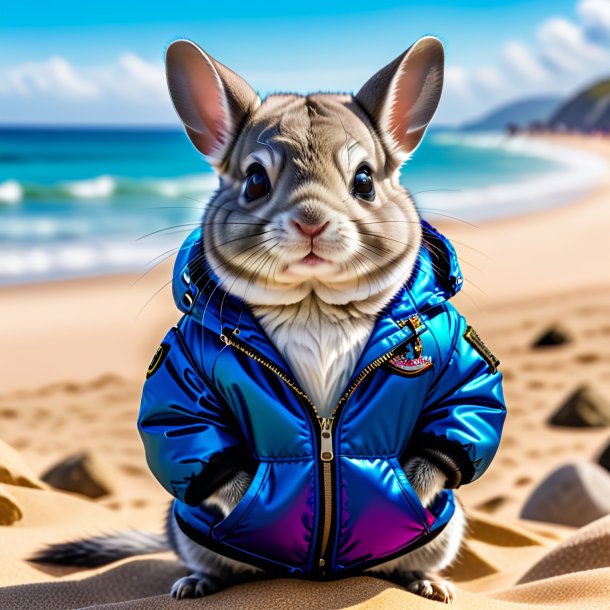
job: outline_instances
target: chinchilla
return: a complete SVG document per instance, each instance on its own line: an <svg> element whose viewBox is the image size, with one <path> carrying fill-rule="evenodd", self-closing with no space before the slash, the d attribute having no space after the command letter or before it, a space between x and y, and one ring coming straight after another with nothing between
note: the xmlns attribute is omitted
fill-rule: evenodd
<svg viewBox="0 0 610 610"><path fill-rule="evenodd" d="M205 208L202 224L205 258L226 291L246 302L323 416L329 413L346 384L372 330L376 316L412 274L422 242L422 224L415 202L399 181L400 168L418 146L441 98L444 56L442 44L435 37L424 37L369 79L356 94L272 94L262 100L243 79L188 40L172 42L166 53L167 80L174 105L194 146L209 160L220 178L220 187ZM192 574L176 581L171 593L177 597L195 597L214 592L240 576L265 576L262 570L217 554L188 538L169 516L166 535L152 536L134 532L49 547L38 556L39 561L101 565L129 555L173 549ZM393 579L420 595L448 602L454 598L453 586L437 574L454 560L464 534L465 517L459 502L448 526L430 542L401 557L369 569L366 573ZM431 505L447 477L430 460L417 455L402 465L423 506ZM204 501L225 517L239 503L252 479L246 472L239 472Z"/></svg>

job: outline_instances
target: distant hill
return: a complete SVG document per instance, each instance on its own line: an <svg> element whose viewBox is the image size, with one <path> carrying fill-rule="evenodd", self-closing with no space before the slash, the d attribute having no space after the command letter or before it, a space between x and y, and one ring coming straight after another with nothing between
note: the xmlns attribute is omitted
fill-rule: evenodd
<svg viewBox="0 0 610 610"><path fill-rule="evenodd" d="M526 99L507 104L495 110L481 118L462 125L460 129L468 131L504 131L509 124L513 124L521 128L526 128L533 122L546 122L562 102L563 98L556 96L547 96Z"/></svg>
<svg viewBox="0 0 610 610"><path fill-rule="evenodd" d="M589 131L602 130L606 131L610 130L610 79L600 81L580 92L562 104L550 118L550 126L556 128L564 128L572 130Z"/></svg>

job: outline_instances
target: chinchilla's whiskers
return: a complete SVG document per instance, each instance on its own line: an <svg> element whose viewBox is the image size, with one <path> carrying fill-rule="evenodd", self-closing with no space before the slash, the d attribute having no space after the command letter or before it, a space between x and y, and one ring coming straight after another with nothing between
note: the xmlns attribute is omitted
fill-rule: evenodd
<svg viewBox="0 0 610 610"><path fill-rule="evenodd" d="M350 263L354 269L355 275L356 273L357 285L357 292L359 295L360 287L360 277L358 273L358 271L355 264L353 260L349 260Z"/></svg>
<svg viewBox="0 0 610 610"><path fill-rule="evenodd" d="M149 261L145 266L146 270L131 284L129 288L132 288L147 275L170 258L175 253L180 249L180 246L177 246L166 251L160 254Z"/></svg>
<svg viewBox="0 0 610 610"><path fill-rule="evenodd" d="M416 205L417 209L421 212L423 211L432 212L433 215L442 216L470 226L479 229L480 227L472 223L461 218L447 213L436 208L421 207L418 205Z"/></svg>
<svg viewBox="0 0 610 610"><path fill-rule="evenodd" d="M190 197L185 197L199 203L203 203L204 205L203 211L206 213L211 209L219 209L223 207L227 202L222 202L216 203L214 199L207 202L202 202L194 198ZM253 217L261 221L267 222L271 222L271 220L263 217L250 211L245 210L240 208L239 210L235 210L242 214Z"/></svg>
<svg viewBox="0 0 610 610"><path fill-rule="evenodd" d="M216 248L220 247L239 241L246 239L265 235L271 233L275 231L275 229L270 229L257 233L250 233L246 235L236 238L222 242L218 244L213 244Z"/></svg>
<svg viewBox="0 0 610 610"><path fill-rule="evenodd" d="M409 191L411 195L417 195L426 193L437 192L462 192L462 189L425 189L427 190L416 191L418 192L413 192Z"/></svg>
<svg viewBox="0 0 610 610"><path fill-rule="evenodd" d="M375 254L391 263L395 262L395 258L391 259L382 255L380 251L391 252L391 251L381 246L370 243L365 240L361 239L361 244L367 244L368 248L367 249ZM431 260L432 267L436 272L441 273L442 270ZM429 275L428 271L422 268L421 271Z"/></svg>
<svg viewBox="0 0 610 610"><path fill-rule="evenodd" d="M363 226L373 224L395 223L408 224L421 225L424 231L426 231L426 227L420 224L420 221L411 221L406 219L404 220L386 220L366 222L355 221L358 226ZM487 258L489 258L486 253L464 242L451 238L451 243L456 243L468 248L473 251ZM461 220L455 217L451 217L457 220Z"/></svg>
<svg viewBox="0 0 610 610"><path fill-rule="evenodd" d="M362 261L359 256L357 252L354 252L353 255L355 259L359 264L362 268L364 272L364 278L367 278L369 270L368 266L364 263ZM360 285L360 277L354 261L351 261L357 276L358 282L358 289ZM370 298L372 289L371 284L367 279L367 284L369 288L369 293L367 298Z"/></svg>
<svg viewBox="0 0 610 610"><path fill-rule="evenodd" d="M163 237L170 235L191 231L194 228L202 227L201 222L193 222L191 223L184 223L162 228L139 237L134 241L138 241L157 235L162 234ZM250 222L228 221L219 221L215 222L207 222L205 226L217 226L215 225L224 226L235 225L258 226L265 226L267 222ZM187 227L179 230L173 231L173 229L177 229L181 227Z"/></svg>
<svg viewBox="0 0 610 610"><path fill-rule="evenodd" d="M178 224L167 227L153 231L137 238L133 241L140 241L143 239L174 229L186 227L194 227L199 226L200 223L194 222L186 223Z"/></svg>
<svg viewBox="0 0 610 610"><path fill-rule="evenodd" d="M247 304L247 294L250 287L256 277L261 275L265 265L273 256L270 252L280 243L279 241L267 250L267 255L263 259L262 263L260 263L252 273L248 281L244 294L237 322L236 328L239 328L242 316L243 311ZM273 265L273 261L270 267Z"/></svg>
<svg viewBox="0 0 610 610"><path fill-rule="evenodd" d="M362 252L360 254L366 259L370 261L379 271L383 272L383 268L377 263L372 259ZM371 252L375 253L374 251L367 247L361 242L353 245L357 247L363 248ZM383 287L380 282L378 278L375 278L380 292L383 292ZM377 254L381 259L386 257L381 256ZM369 295L370 297L370 292Z"/></svg>
<svg viewBox="0 0 610 610"><path fill-rule="evenodd" d="M262 263L255 267L249 277L243 299L242 309L245 304L246 300L247 291L253 279L267 260L272 256L269 252L280 243L278 241L272 246L264 249L262 255L256 257L256 259L249 265L244 265L237 275L234 278L229 288L225 290L225 294L223 296L219 310L219 317L221 329L223 325L223 311L226 298L232 292L233 288L241 275L245 271L252 265L256 265L262 259ZM241 310L239 317L241 320Z"/></svg>
<svg viewBox="0 0 610 610"><path fill-rule="evenodd" d="M422 241L423 246L439 258L445 259L445 262L449 262L447 254L442 250L438 249L434 244L426 240L425 235ZM408 247L407 243L397 239L374 233L360 232L360 235L366 235L380 238L380 239L392 241ZM470 261L461 256L460 257L460 261L462 261L476 270L481 271L479 267ZM433 260L431 264L434 264Z"/></svg>
<svg viewBox="0 0 610 610"><path fill-rule="evenodd" d="M482 251L464 242L451 238L451 243L456 243L464 247L468 248L474 252L475 252L486 258L489 258L489 255Z"/></svg>
<svg viewBox="0 0 610 610"><path fill-rule="evenodd" d="M191 272L199 270L207 264L207 259L202 248L202 252L194 258L192 262L189 263L189 271ZM232 263L236 258L240 256L245 252L259 244L255 244L239 251L227 260L226 264ZM210 283L214 283L215 281L214 277L210 276L207 281L200 289L201 293L205 290Z"/></svg>
<svg viewBox="0 0 610 610"><path fill-rule="evenodd" d="M259 252L266 247L265 244L275 238L272 237L265 240L263 240L244 249L228 260L223 262L223 264L227 270L226 277L219 279L209 296L203 311L202 320L202 325L207 311L207 310L214 294L220 287L222 282L229 277L231 273L229 264L236 258L251 249L260 246L260 249L255 252ZM248 256L247 260L257 253L253 253ZM211 277L207 282L211 281Z"/></svg>
<svg viewBox="0 0 610 610"><path fill-rule="evenodd" d="M159 293L173 283L180 275L182 271L180 270L175 274L173 274L169 281L162 285L144 304L136 316L137 320L144 310ZM193 260L189 262L189 272L194 273L204 267L207 261L203 251L196 256ZM252 247L256 246L251 246L239 252L229 259L227 262L231 262L235 258ZM212 281L211 277L205 285L204 288Z"/></svg>
<svg viewBox="0 0 610 610"><path fill-rule="evenodd" d="M221 282L228 278L230 274L228 270L224 278L219 278L219 280L206 301L203 312L201 322L203 325L208 309L209 304L210 304L214 294L221 284ZM258 255L266 249L264 245L262 246L246 257L246 261L242 268L242 272L248 266L247 264L250 259ZM223 333L222 310L226 298L229 293L225 290L223 297L219 313L219 332ZM203 342L201 342L200 351L200 359L202 362L204 357L203 350ZM206 284L206 286L212 280L210 279ZM224 350L227 346L226 344L222 349ZM239 254L243 254L244 250ZM233 256L231 260L236 257ZM240 313L240 320L241 318L241 311ZM239 321L237 327L239 326Z"/></svg>
<svg viewBox="0 0 610 610"><path fill-rule="evenodd" d="M259 226L264 226L268 224L267 222L250 222L228 221L215 221L213 222L209 221L204 224L207 226L214 226L218 225L219 226L236 225Z"/></svg>
<svg viewBox="0 0 610 610"><path fill-rule="evenodd" d="M160 210L167 209L165 210L184 209L189 209L203 211L204 207L203 205L201 206L153 206L142 208L148 210Z"/></svg>
<svg viewBox="0 0 610 610"><path fill-rule="evenodd" d="M382 255L380 251L392 252L380 246L372 244L361 239L361 243L365 243L369 246L368 250L375 253L379 257L384 259L391 263L395 262L395 259L390 259ZM434 277L434 274L424 268L420 268L420 272L421 272L431 277ZM432 260L431 263L433 270L439 273L442 271L440 269Z"/></svg>
<svg viewBox="0 0 610 610"><path fill-rule="evenodd" d="M268 283L272 269L273 269L273 274L272 281L275 281L275 274L277 270L277 268L280 262L280 258L276 256L275 263L275 267L271 265L268 273L265 280L265 291L267 290L268 284Z"/></svg>
<svg viewBox="0 0 610 610"><path fill-rule="evenodd" d="M367 299L371 297L372 288L371 283L368 278L369 272L369 268L365 262L363 262L357 252L353 252L352 254L355 259L359 264L363 270L364 274L364 278L366 279L369 290L367 297ZM358 274L357 269L353 260L352 263L356 272L358 278Z"/></svg>
<svg viewBox="0 0 610 610"><path fill-rule="evenodd" d="M144 304L141 308L136 316L136 320L138 319L146 307L151 303L154 298L166 288L172 284L180 275L182 271L180 271L172 276L170 280L165 283L157 290L153 294ZM199 267L203 262L204 264L203 256L199 257L196 257L200 260L196 260L191 264L189 264L189 270L193 271Z"/></svg>
<svg viewBox="0 0 610 610"><path fill-rule="evenodd" d="M373 224L382 224L386 223L407 224L418 225L421 223L418 221L411 221L406 219L404 220L386 220L366 222L354 221L359 226L363 226Z"/></svg>
<svg viewBox="0 0 610 610"><path fill-rule="evenodd" d="M359 240L360 245L366 248L370 252L386 260L391 263L395 262L399 255L393 256L395 257L390 258L383 256L379 253L383 251L391 253L391 250L378 245L372 243L362 239Z"/></svg>
<svg viewBox="0 0 610 610"><path fill-rule="evenodd" d="M223 294L219 310L219 325L222 332L223 327L223 314L225 299L230 295L235 284L241 275L251 267L256 265L261 259L265 260L268 250L269 249L264 245L248 256L241 266L239 273L234 277L230 287L227 289L223 289ZM223 280L228 280L231 274L229 270ZM242 307L246 304L243 301ZM256 269L252 272L256 274Z"/></svg>
<svg viewBox="0 0 610 610"><path fill-rule="evenodd" d="M222 331L223 325L223 313L225 301L228 295L232 294L232 290L235 284L243 273L248 270L251 266L255 266L261 259L265 260L267 253L267 248L261 247L246 258L246 260L242 263L240 271L235 275L231 284L228 288L224 289L219 309L219 324ZM228 271L224 279L228 279L231 274ZM256 267L252 273L256 273ZM252 277L251 273L248 277Z"/></svg>
<svg viewBox="0 0 610 610"><path fill-rule="evenodd" d="M389 240L387 241L392 241L408 247L410 244L401 240L400 240L383 235L375 233L372 233L361 231L360 230L359 235L365 235L379 238L383 240L384 241Z"/></svg>
<svg viewBox="0 0 610 610"><path fill-rule="evenodd" d="M448 255L433 244L424 237L423 244L426 249L432 254L437 256L439 258L443 258L448 264ZM481 271L480 267L479 267L464 257L459 255L459 261L478 271ZM472 285L476 287L483 292L482 289L478 288L474 283L469 281ZM439 268L435 267L436 270L440 272ZM432 261L433 267L434 265L434 261Z"/></svg>

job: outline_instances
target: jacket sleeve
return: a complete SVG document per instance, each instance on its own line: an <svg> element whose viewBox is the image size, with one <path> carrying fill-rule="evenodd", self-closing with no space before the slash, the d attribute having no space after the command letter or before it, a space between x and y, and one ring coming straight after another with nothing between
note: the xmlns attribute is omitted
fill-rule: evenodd
<svg viewBox="0 0 610 610"><path fill-rule="evenodd" d="M443 311L431 322L440 353L447 356L441 359L440 370L429 388L409 449L409 453L418 453L428 458L444 471L448 478L446 487L457 487L477 479L489 466L497 450L506 414L502 385L502 373L496 369L493 356L475 333L473 341L472 330L453 306L447 303L443 307Z"/></svg>
<svg viewBox="0 0 610 610"><path fill-rule="evenodd" d="M150 364L143 390L138 422L138 427L144 446L149 467L157 479L170 494L189 505L197 505L239 470L252 471L252 458L236 420L230 410L222 405L192 357L179 328L173 328L166 336Z"/></svg>

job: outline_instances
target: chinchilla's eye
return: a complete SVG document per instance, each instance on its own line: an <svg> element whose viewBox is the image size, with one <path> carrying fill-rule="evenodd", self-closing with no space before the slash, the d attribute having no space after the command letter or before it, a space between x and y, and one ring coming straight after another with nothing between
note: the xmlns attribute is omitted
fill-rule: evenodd
<svg viewBox="0 0 610 610"><path fill-rule="evenodd" d="M270 195L270 183L264 168L259 164L253 164L248 169L246 173L246 179L244 191L244 195L247 201L253 201L262 197Z"/></svg>
<svg viewBox="0 0 610 610"><path fill-rule="evenodd" d="M375 190L370 168L367 166L362 166L357 171L354 178L352 190L352 194L356 197L369 202L374 200L375 196Z"/></svg>

